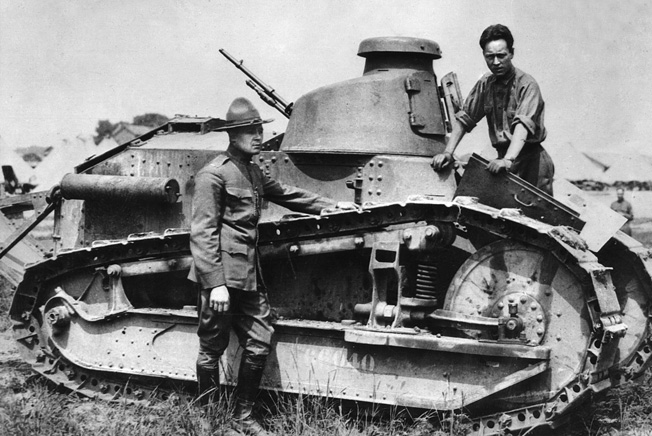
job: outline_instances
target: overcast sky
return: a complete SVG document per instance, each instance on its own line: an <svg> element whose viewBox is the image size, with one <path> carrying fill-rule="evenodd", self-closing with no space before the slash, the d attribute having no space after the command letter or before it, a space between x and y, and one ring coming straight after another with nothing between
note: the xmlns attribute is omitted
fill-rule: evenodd
<svg viewBox="0 0 652 436"><path fill-rule="evenodd" d="M464 95L486 70L477 41L485 26L500 22L510 27L516 39L514 64L538 79L546 104L547 148L555 148L570 143L582 150L640 150L651 154L652 118L652 3L641 1L475 1L465 0L443 1L317 1L99 0L0 0L0 134L11 147L57 144L60 138L93 134L98 120L129 121L136 115L152 112L223 117L232 98L242 95L256 101L264 117L283 118L264 103L245 85L243 76L217 52L222 47L241 60L290 102L318 86L360 76L364 60L356 56L359 42L366 37L399 35L430 38L440 44L444 57L434 63L437 76L456 70ZM466 140L470 143L489 143L485 127ZM284 123L277 121L271 128L283 131Z"/></svg>

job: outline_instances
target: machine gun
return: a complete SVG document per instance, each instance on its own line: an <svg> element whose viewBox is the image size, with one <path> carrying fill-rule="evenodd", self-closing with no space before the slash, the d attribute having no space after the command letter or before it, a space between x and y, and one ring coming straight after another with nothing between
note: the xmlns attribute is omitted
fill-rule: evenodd
<svg viewBox="0 0 652 436"><path fill-rule="evenodd" d="M262 81L247 68L243 64L242 60L238 61L224 49L219 49L220 53L223 55L249 78L245 83L256 92L263 101L276 109L288 119L291 115L293 103L289 103L285 100L272 88Z"/></svg>

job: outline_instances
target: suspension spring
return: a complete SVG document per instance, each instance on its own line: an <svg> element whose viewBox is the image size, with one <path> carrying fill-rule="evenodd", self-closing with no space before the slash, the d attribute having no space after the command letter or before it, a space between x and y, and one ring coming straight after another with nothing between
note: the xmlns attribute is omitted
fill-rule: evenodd
<svg viewBox="0 0 652 436"><path fill-rule="evenodd" d="M438 275L437 266L421 263L417 265L415 296L417 298L429 300L437 300L438 293L437 290L436 282Z"/></svg>

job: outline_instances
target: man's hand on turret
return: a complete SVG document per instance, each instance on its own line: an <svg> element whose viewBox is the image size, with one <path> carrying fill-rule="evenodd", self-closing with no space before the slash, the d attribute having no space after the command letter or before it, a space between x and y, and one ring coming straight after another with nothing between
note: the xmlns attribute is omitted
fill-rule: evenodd
<svg viewBox="0 0 652 436"><path fill-rule="evenodd" d="M435 171L440 171L450 166L454 161L452 153L446 152L435 155L432 160L431 165Z"/></svg>

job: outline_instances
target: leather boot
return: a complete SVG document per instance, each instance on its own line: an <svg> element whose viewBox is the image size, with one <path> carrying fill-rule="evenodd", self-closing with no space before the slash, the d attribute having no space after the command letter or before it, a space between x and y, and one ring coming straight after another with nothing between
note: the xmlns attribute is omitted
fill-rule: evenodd
<svg viewBox="0 0 652 436"><path fill-rule="evenodd" d="M238 377L238 384L236 390L236 403L234 415L234 421L232 427L243 434L249 436L272 436L272 433L266 431L258 421L254 417L252 411L264 368L266 357L254 356L244 353L241 360Z"/></svg>
<svg viewBox="0 0 652 436"><path fill-rule="evenodd" d="M200 406L206 406L219 401L220 394L219 375L219 369L211 370L204 369L197 364L196 373L198 381L198 398Z"/></svg>

